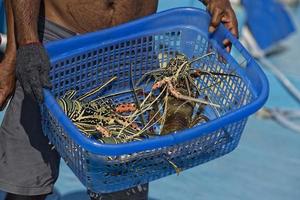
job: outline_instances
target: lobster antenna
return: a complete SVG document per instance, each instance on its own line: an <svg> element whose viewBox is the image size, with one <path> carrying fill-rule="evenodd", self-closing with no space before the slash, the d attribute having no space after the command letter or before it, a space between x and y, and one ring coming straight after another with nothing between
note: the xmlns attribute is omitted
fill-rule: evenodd
<svg viewBox="0 0 300 200"><path fill-rule="evenodd" d="M208 56L213 55L216 53L214 52L210 52L208 53L203 55L190 61L189 60L189 64L191 64L204 58Z"/></svg>
<svg viewBox="0 0 300 200"><path fill-rule="evenodd" d="M105 83L102 85L98 87L83 95L78 98L78 102L79 101L85 100L84 99L89 97L95 94L101 90L105 87L110 83L117 79L117 77L115 76L113 77Z"/></svg>

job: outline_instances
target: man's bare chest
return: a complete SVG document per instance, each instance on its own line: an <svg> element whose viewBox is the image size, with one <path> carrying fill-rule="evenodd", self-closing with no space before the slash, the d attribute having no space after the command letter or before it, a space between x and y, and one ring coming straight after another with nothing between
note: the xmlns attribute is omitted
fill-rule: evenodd
<svg viewBox="0 0 300 200"><path fill-rule="evenodd" d="M63 17L66 24L70 24L72 27L80 32L88 32L110 27L130 21L156 12L158 0L92 0L62 0L58 1L54 0L52 2L52 6L54 10L54 14L58 10L59 14Z"/></svg>

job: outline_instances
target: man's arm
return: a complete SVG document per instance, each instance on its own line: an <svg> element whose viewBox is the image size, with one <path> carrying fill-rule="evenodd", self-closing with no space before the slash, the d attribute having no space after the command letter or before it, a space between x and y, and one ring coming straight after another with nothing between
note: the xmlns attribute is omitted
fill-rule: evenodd
<svg viewBox="0 0 300 200"><path fill-rule="evenodd" d="M209 32L214 32L217 27L220 23L223 23L228 30L236 37L238 37L239 33L238 32L238 24L236 16L234 11L232 8L229 0L201 0L206 6L212 17L209 29ZM230 51L231 47L231 42L230 44L229 40L225 40L223 43L227 50L228 51Z"/></svg>
<svg viewBox="0 0 300 200"><path fill-rule="evenodd" d="M4 57L0 64L0 110L2 110L7 102L9 97L12 93L14 89L15 85L15 67L16 47L14 31L14 20L11 2L10 0L5 0L6 19L7 25L7 48L6 48Z"/></svg>
<svg viewBox="0 0 300 200"><path fill-rule="evenodd" d="M41 1L39 0L12 0L12 3L15 20L16 29L16 33L17 43L19 46L26 45L26 44L39 42L38 31L38 19Z"/></svg>
<svg viewBox="0 0 300 200"><path fill-rule="evenodd" d="M12 2L13 10L15 21L17 44L18 47L16 59L16 75L17 79L20 83L24 91L25 96L31 97L39 102L43 102L43 87L50 87L49 72L50 68L50 64L49 59L45 50L43 46L39 43L38 28L38 22L41 0L11 0Z"/></svg>

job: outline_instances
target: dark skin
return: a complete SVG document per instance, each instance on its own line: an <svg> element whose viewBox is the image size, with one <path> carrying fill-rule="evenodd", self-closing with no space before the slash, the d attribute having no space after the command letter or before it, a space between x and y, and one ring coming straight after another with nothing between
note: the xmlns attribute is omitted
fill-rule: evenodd
<svg viewBox="0 0 300 200"><path fill-rule="evenodd" d="M106 28L130 21L148 15L155 13L157 9L158 0L104 0L99 1L91 0L54 0L48 1L44 1L45 5L45 14L47 18L75 32L80 33L84 33Z"/></svg>
<svg viewBox="0 0 300 200"><path fill-rule="evenodd" d="M106 28L130 21L156 12L158 0L147 0L147 5L144 0L105 0L101 1L87 0L45 0L45 17L56 23L61 25L77 33L84 33ZM37 24L41 0L12 0L13 10L15 14L17 43L20 45L38 41ZM203 0L212 16L210 31L213 32L219 23L224 23L227 28L236 36L238 35L237 22L234 12L230 4L229 0Z"/></svg>
<svg viewBox="0 0 300 200"><path fill-rule="evenodd" d="M236 37L238 38L238 24L235 13L234 12L231 6L229 1L223 0L204 0L205 5L206 5L208 10L211 14L212 16L211 23L209 28L209 32L214 32L217 27L220 23L223 23L226 28ZM231 44L229 40L228 41L227 39L223 41L224 46L225 46L227 51L230 52L231 48Z"/></svg>
<svg viewBox="0 0 300 200"><path fill-rule="evenodd" d="M8 36L8 45L3 59L0 63L0 111L3 109L8 100L9 96L11 96L14 90L15 84L15 60L16 50L14 34L13 21L13 13L11 12L7 12ZM5 0L5 6L7 11L12 9L11 6L11 1L7 0Z"/></svg>
<svg viewBox="0 0 300 200"><path fill-rule="evenodd" d="M104 28L106 28L130 21L156 12L158 3L158 0L147 0L147 4L143 3L143 0L117 0L119 1L110 0L96 1L92 0L53 0L49 1L45 1L45 14L47 18L75 32L80 33L90 32ZM212 33L221 22L231 31L234 36L238 37L237 21L235 14L228 0L204 0L203 2L207 7L208 10L212 15L210 31ZM225 41L225 46L230 46L229 41Z"/></svg>

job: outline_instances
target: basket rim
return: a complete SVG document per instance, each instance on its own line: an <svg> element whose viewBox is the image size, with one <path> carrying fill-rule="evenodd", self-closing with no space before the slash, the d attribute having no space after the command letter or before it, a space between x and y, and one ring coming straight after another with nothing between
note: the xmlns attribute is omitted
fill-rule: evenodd
<svg viewBox="0 0 300 200"><path fill-rule="evenodd" d="M85 150L91 153L108 156L115 156L150 150L159 148L163 148L185 142L194 138L202 136L217 130L231 123L239 121L248 117L262 107L268 98L269 90L269 86L268 81L264 73L254 59L240 43L223 25L220 25L217 30L212 39L229 38L232 43L246 60L248 64L246 70L256 74L259 83L253 83L253 86L258 88L259 91L256 98L254 101L232 112L228 113L221 117L208 122L204 124L163 136L134 142L119 144L102 144L88 138L82 134L63 112L54 97L48 89L44 89L44 105L58 121L67 134L80 146ZM64 40L51 43L46 45L48 51L52 61L64 55L64 51L59 52L55 49L61 45L65 45L79 41L79 47L84 44L84 40L88 38L111 33L136 26L139 26L143 23L149 23L153 20L169 15L183 14L192 15L203 17L208 23L210 19L209 14L203 10L195 8L176 8L165 11L125 24L112 28ZM219 46L218 50L224 56L232 59L228 53ZM112 39L109 43L114 42Z"/></svg>

